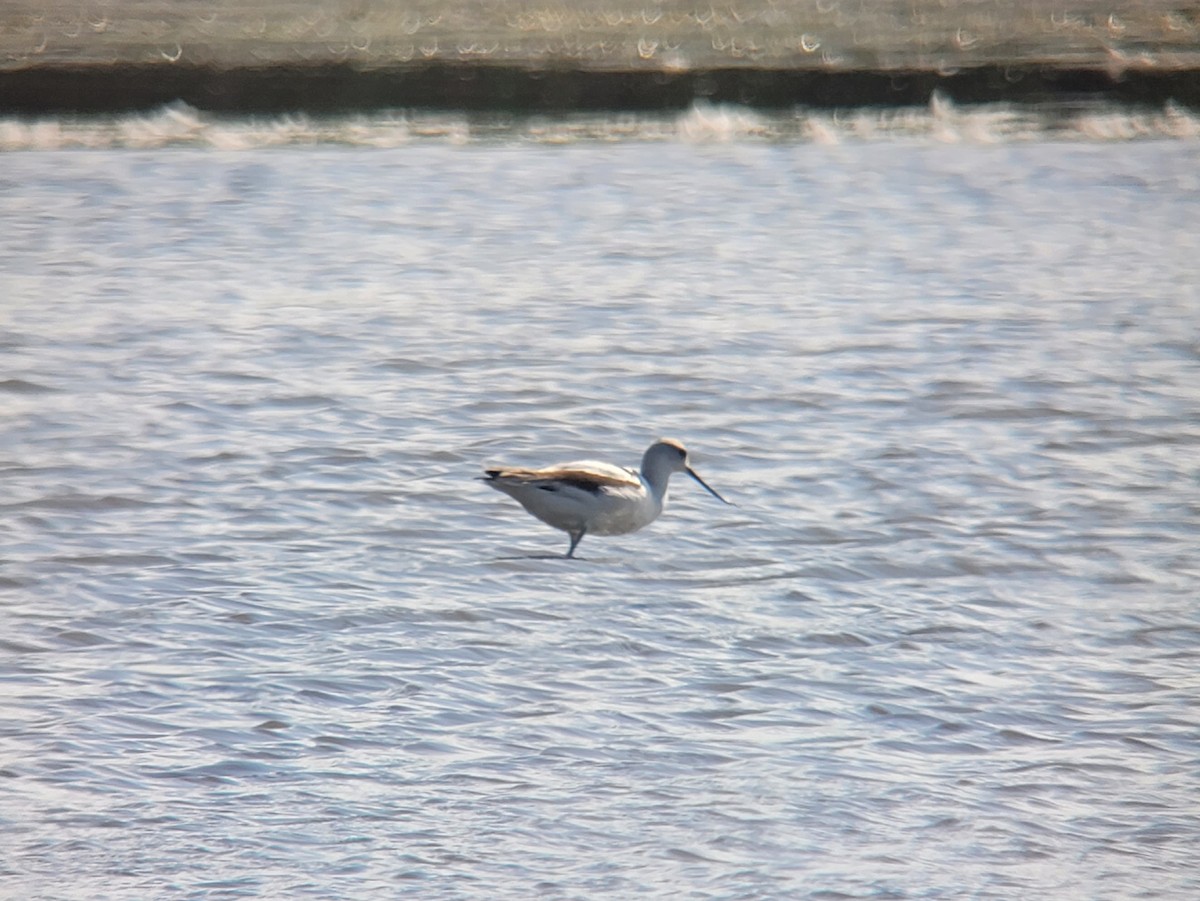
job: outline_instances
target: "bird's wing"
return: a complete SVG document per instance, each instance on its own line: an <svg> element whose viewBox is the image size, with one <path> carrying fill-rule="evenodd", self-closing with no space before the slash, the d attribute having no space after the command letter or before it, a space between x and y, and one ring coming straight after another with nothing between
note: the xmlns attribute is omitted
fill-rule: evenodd
<svg viewBox="0 0 1200 901"><path fill-rule="evenodd" d="M493 480L505 480L524 483L553 482L563 483L591 492L596 492L606 488L637 488L642 484L636 472L599 461L584 460L567 463L541 469L503 468L488 470L487 474Z"/></svg>
<svg viewBox="0 0 1200 901"><path fill-rule="evenodd" d="M599 461L583 460L555 466L546 471L549 477L572 482L580 485L589 484L601 488L641 488L641 479L636 471Z"/></svg>

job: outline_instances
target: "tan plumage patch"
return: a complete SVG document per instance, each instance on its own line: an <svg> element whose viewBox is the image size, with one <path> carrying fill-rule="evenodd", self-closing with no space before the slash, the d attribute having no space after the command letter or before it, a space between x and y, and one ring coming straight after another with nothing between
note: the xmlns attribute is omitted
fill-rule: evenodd
<svg viewBox="0 0 1200 901"><path fill-rule="evenodd" d="M545 469L539 470L516 468L486 470L490 479L496 481L505 480L529 484L540 482L562 482L580 487L584 490L594 491L604 487L627 487L640 485L639 481L632 475L624 479L579 469Z"/></svg>

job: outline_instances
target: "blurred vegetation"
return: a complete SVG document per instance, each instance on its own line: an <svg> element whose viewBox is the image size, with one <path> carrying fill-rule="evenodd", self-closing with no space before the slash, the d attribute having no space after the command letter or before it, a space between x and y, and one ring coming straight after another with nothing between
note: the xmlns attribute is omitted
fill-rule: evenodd
<svg viewBox="0 0 1200 901"><path fill-rule="evenodd" d="M475 61L542 68L684 71L728 67L840 70L917 69L937 71L1009 63L1092 69L1180 71L1200 69L1200 5L1183 1L1121 0L1117 2L956 0L595 0L516 2L469 0L331 0L279 0L269 3L240 0L6 0L0 7L0 69L115 63L169 63L225 68L342 63L365 69L426 62Z"/></svg>

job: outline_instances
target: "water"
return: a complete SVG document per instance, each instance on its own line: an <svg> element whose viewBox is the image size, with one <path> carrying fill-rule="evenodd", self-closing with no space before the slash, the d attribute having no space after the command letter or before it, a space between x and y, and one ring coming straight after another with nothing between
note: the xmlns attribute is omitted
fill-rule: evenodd
<svg viewBox="0 0 1200 901"><path fill-rule="evenodd" d="M242 118L218 116L176 102L147 114L61 117L0 117L0 152L93 149L136 149L193 148L230 151L314 145L336 145L351 148L389 149L428 143L453 146L510 144L559 146L587 141L709 144L730 143L813 143L825 145L895 142L991 144L1051 141L1092 143L1160 139L1200 140L1200 115L1182 105L1138 106L1088 102L1044 104L957 104L937 93L925 107L815 109L802 107L772 112L740 106L699 103L678 114L573 114L553 116L418 110L385 110L355 115L315 117L303 114Z"/></svg>
<svg viewBox="0 0 1200 901"><path fill-rule="evenodd" d="M1198 828L1200 341L1198 326L1200 171L1195 143L697 143L685 139L543 144L422 142L382 151L292 144L274 149L109 149L7 153L0 169L2 328L0 896L15 898L460 897L931 898L1195 898ZM686 440L700 472L736 509L678 478L664 518L635 536L585 539L577 561L547 559L568 541L474 479L484 463L536 464L585 455L631 464L660 433Z"/></svg>

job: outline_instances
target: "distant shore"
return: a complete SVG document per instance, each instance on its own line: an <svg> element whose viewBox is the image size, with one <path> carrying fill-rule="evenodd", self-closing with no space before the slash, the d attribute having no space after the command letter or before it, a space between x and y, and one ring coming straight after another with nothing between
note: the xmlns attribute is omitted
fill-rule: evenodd
<svg viewBox="0 0 1200 901"><path fill-rule="evenodd" d="M0 12L0 115L99 114L145 110L180 101L200 110L229 114L324 113L405 108L521 113L678 109L699 102L773 108L921 105L937 94L957 103L1069 104L1096 100L1135 105L1175 104L1200 110L1200 10L1181 9L1177 3L1127 2L1094 7L1078 2L1058 12L999 2L942 3L937 0L774 4L761 0L716 6L668 2L622 5L622 1L474 5L465 0L417 0L403 8L361 0L330 4L301 0L264 4L175 0L160 4L114 2L90 12L66 4L13 0Z"/></svg>
<svg viewBox="0 0 1200 901"><path fill-rule="evenodd" d="M203 111L234 114L297 112L316 114L391 108L425 108L504 112L633 111L680 109L697 102L741 104L763 108L806 107L907 106L926 104L936 93L960 104L992 102L1067 104L1097 99L1126 104L1160 105L1170 102L1200 110L1200 73L1128 72L1116 77L1100 70L985 66L948 73L924 71L827 71L737 69L679 72L616 71L445 63L362 70L339 64L224 69L179 65L54 66L0 73L0 112L11 114L66 113L93 114L145 110L180 101Z"/></svg>

